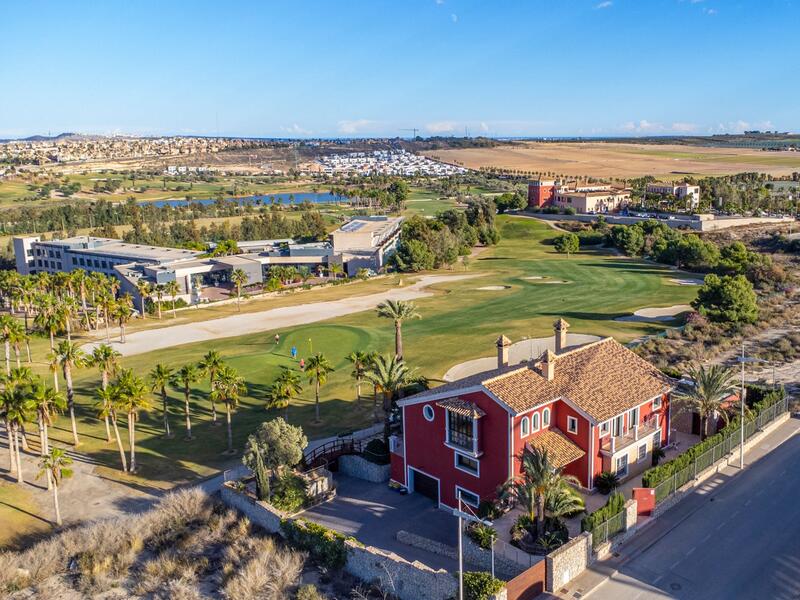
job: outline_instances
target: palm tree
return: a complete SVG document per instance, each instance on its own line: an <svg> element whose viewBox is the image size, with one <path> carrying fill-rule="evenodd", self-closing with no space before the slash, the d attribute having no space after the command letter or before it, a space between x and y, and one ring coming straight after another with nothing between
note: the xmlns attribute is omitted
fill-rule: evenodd
<svg viewBox="0 0 800 600"><path fill-rule="evenodd" d="M503 485L502 497L510 498L522 504L531 520L536 519L536 538L540 538L544 533L546 502L549 495L553 500L556 496L556 490L572 484L579 485L579 480L574 476L563 474L562 469L554 467L551 462L547 451L534 446L526 445L520 456L522 465L522 474L510 479Z"/></svg>
<svg viewBox="0 0 800 600"><path fill-rule="evenodd" d="M331 262L328 267L329 274L333 276L334 279L337 279L338 276L343 270L341 263Z"/></svg>
<svg viewBox="0 0 800 600"><path fill-rule="evenodd" d="M3 341L5 353L5 358L6 374L9 375L11 370L10 361L11 345L13 337L13 332L18 323L11 315L0 315L0 338Z"/></svg>
<svg viewBox="0 0 800 600"><path fill-rule="evenodd" d="M121 354L107 344L100 344L94 348L90 360L91 364L99 369L101 374L101 386L104 391L108 388L110 376L115 374L119 370ZM110 411L104 410L104 420L107 438L107 442L111 441L111 434L109 424Z"/></svg>
<svg viewBox="0 0 800 600"><path fill-rule="evenodd" d="M370 358L369 354L363 351L352 351L346 358L353 366L353 370L351 373L351 377L356 381L357 400L360 400L361 396L361 385L364 379L365 374L370 362Z"/></svg>
<svg viewBox="0 0 800 600"><path fill-rule="evenodd" d="M209 350L203 357L198 365L201 372L209 377L209 386L212 392L217 374L224 365L222 358L218 351L214 350ZM215 404L215 398L212 393L210 396L212 413L212 423L217 423L217 416Z"/></svg>
<svg viewBox="0 0 800 600"><path fill-rule="evenodd" d="M56 525L61 526L62 522L59 505L58 493L58 489L62 479L72 477L73 471L67 467L73 462L63 449L53 447L46 456L43 456L39 464L40 471L36 478L38 478L47 473L48 481L52 481L52 485L54 504L56 519Z"/></svg>
<svg viewBox="0 0 800 600"><path fill-rule="evenodd" d="M159 284L155 286L155 293L157 300L157 311L158 319L161 320L162 316L161 304L166 290L163 284Z"/></svg>
<svg viewBox="0 0 800 600"><path fill-rule="evenodd" d="M150 372L151 387L151 391L160 393L162 400L162 409L164 433L165 437L170 437L170 431L168 415L168 400L167 387L171 380L173 373L173 369L162 363L157 363Z"/></svg>
<svg viewBox="0 0 800 600"><path fill-rule="evenodd" d="M23 325L16 320L9 333L10 333L9 340L14 350L16 365L17 369L21 367L20 352L20 344L25 343L28 350L28 362L31 362L29 341L31 337L27 334Z"/></svg>
<svg viewBox="0 0 800 600"><path fill-rule="evenodd" d="M234 368L224 365L217 373L211 394L215 399L224 403L226 407L227 437L228 445L227 452L231 454L234 452L233 446L232 429L232 409L237 406L240 396L246 392L246 387L243 378L239 376Z"/></svg>
<svg viewBox="0 0 800 600"><path fill-rule="evenodd" d="M52 415L58 412L62 412L66 407L66 399L63 394L59 393L53 388L39 382L32 386L30 393L30 399L33 407L37 415L37 422L39 430L40 444L40 452L41 456L45 456L49 450L49 445L48 428L52 423ZM48 490L52 483L48 477Z"/></svg>
<svg viewBox="0 0 800 600"><path fill-rule="evenodd" d="M305 370L309 383L314 383L315 387L315 422L320 423L320 387L326 383L328 375L335 370L324 355L317 353L309 358L306 362L305 366Z"/></svg>
<svg viewBox="0 0 800 600"><path fill-rule="evenodd" d="M298 396L302 391L302 383L300 374L295 370L284 367L281 373L275 380L268 390L268 408L285 408L285 420L288 420L288 411L291 400Z"/></svg>
<svg viewBox="0 0 800 600"><path fill-rule="evenodd" d="M62 340L53 354L55 361L61 368L66 383L67 391L67 405L69 411L74 442L74 446L78 446L80 442L78 437L74 406L74 393L72 377L72 370L81 368L87 365L88 359L86 355L76 344L66 340Z"/></svg>
<svg viewBox="0 0 800 600"><path fill-rule="evenodd" d="M123 472L127 471L127 462L118 427L117 412L117 407L119 404L121 391L118 385L109 385L109 386L95 390L95 395L97 399L97 406L99 410L99 417L102 417L106 422L111 421L118 449L120 454Z"/></svg>
<svg viewBox="0 0 800 600"><path fill-rule="evenodd" d="M71 341L71 328L72 321L79 310L79 306L76 299L71 296L66 296L59 301L58 311L60 312L61 318L65 328L68 341Z"/></svg>
<svg viewBox="0 0 800 600"><path fill-rule="evenodd" d="M44 305L34 319L34 325L49 333L51 352L55 347L54 336L64 328L63 312L57 310L54 303L50 297L46 296L48 304Z"/></svg>
<svg viewBox="0 0 800 600"><path fill-rule="evenodd" d="M136 285L140 298L140 306L142 318L145 319L146 317L146 301L150 296L152 292L151 284L146 280L141 278L137 281Z"/></svg>
<svg viewBox="0 0 800 600"><path fill-rule="evenodd" d="M416 307L412 302L388 300L377 305L377 313L379 317L388 318L394 320L395 330L395 353L398 359L403 359L402 327L403 321L413 319L421 318L421 315L417 312Z"/></svg>
<svg viewBox="0 0 800 600"><path fill-rule="evenodd" d="M401 358L387 354L382 356L375 356L365 374L365 378L373 384L377 390L381 391L383 396L384 428L384 440L387 444L391 433L391 424L390 419L395 397L398 391L410 382L413 373Z"/></svg>
<svg viewBox="0 0 800 600"><path fill-rule="evenodd" d="M689 374L695 385L691 390L674 394L680 405L700 414L701 420L701 436L704 440L708 435L708 421L716 414L721 414L727 424L731 416L723 405L723 401L736 391L736 375L734 371L720 365L714 365L707 367L701 366L689 369Z"/></svg>
<svg viewBox="0 0 800 600"><path fill-rule="evenodd" d="M102 309L104 317L106 334L106 343L110 343L110 323L112 312L116 306L116 302L112 293L106 288L104 287L99 290L97 303L98 309Z"/></svg>
<svg viewBox="0 0 800 600"><path fill-rule="evenodd" d="M82 269L77 269L70 272L70 277L73 283L73 285L78 291L82 310L85 315L88 311L86 295L87 289L88 276L86 271Z"/></svg>
<svg viewBox="0 0 800 600"><path fill-rule="evenodd" d="M177 281L173 280L165 283L165 289L166 293L170 295L172 304L172 312L173 318L177 318L176 311L176 299L180 292L180 287Z"/></svg>
<svg viewBox="0 0 800 600"><path fill-rule="evenodd" d="M120 331L120 342L125 344L125 326L131 318L133 314L132 301L128 295L123 295L118 301L114 303L112 310L112 316L117 321Z"/></svg>
<svg viewBox="0 0 800 600"><path fill-rule="evenodd" d="M128 415L128 424L130 451L130 463L129 472L136 472L135 442L135 424L140 410L148 410L150 406L149 392L143 380L135 375L131 369L121 371L117 384L119 393L116 405Z"/></svg>
<svg viewBox="0 0 800 600"><path fill-rule="evenodd" d="M198 368L193 364L187 364L179 369L173 378L173 385L182 389L184 396L184 407L186 430L186 439L193 439L192 435L190 413L190 404L189 404L191 388L191 384L199 380L200 376Z"/></svg>
<svg viewBox="0 0 800 600"><path fill-rule="evenodd" d="M236 286L237 294L237 311L241 312L240 311L241 291L243 285L246 285L249 280L247 273L241 269L235 269L231 275L231 282Z"/></svg>
<svg viewBox="0 0 800 600"><path fill-rule="evenodd" d="M33 411L33 405L24 386L18 385L6 385L0 395L0 410L9 432L9 443L11 450L12 464L16 469L18 483L24 483L20 447L21 443L20 430L24 427L24 423L31 420L31 415Z"/></svg>

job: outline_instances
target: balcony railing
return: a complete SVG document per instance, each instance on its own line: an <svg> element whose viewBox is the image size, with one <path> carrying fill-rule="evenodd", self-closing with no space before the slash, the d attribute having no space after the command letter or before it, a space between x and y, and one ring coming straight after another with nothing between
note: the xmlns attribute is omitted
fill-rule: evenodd
<svg viewBox="0 0 800 600"><path fill-rule="evenodd" d="M617 452L622 450L652 434L659 429L658 418L648 418L645 421L629 430L625 434L618 436L608 436L602 440L601 450L612 455Z"/></svg>
<svg viewBox="0 0 800 600"><path fill-rule="evenodd" d="M447 440L449 444L465 450L471 453L476 452L475 437L456 431L448 430L448 438Z"/></svg>

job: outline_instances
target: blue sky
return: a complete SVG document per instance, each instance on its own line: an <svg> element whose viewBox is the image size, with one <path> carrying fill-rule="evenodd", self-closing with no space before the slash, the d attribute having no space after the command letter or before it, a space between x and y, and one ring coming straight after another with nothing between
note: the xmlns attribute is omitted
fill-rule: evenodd
<svg viewBox="0 0 800 600"><path fill-rule="evenodd" d="M119 1L30 2L4 2L0 24L0 137L67 131L87 133L241 135L278 137L408 135L403 129L416 127L425 135L482 134L497 135L628 135L729 132L751 129L800 130L800 7L797 0L531 0L524 1L426 0Z"/></svg>

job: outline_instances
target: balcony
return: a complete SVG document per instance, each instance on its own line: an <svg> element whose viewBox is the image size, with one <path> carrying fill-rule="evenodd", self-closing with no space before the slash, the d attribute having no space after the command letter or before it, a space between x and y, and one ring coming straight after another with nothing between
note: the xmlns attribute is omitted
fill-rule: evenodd
<svg viewBox="0 0 800 600"><path fill-rule="evenodd" d="M473 454L477 452L477 448L476 439L472 436L456 431L448 430L447 435L447 443L452 447L466 451Z"/></svg>
<svg viewBox="0 0 800 600"><path fill-rule="evenodd" d="M607 436L601 440L601 452L612 455L632 445L659 430L658 418L659 414L655 413L647 418L641 423L620 436Z"/></svg>

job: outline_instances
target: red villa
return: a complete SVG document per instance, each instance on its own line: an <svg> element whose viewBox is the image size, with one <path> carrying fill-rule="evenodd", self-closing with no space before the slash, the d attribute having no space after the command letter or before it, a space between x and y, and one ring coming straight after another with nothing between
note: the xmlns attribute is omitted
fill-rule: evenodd
<svg viewBox="0 0 800 600"><path fill-rule="evenodd" d="M566 347L568 324L561 318L555 324L555 353L548 349L536 362L508 365L510 340L504 336L497 340L498 368L442 385L400 401L404 434L391 440L391 480L449 507L455 506L458 491L465 502L477 505L481 499L493 498L499 486L521 470L519 456L526 444L547 449L553 463L579 479L584 488L593 488L594 478L603 471L615 471L623 479L649 466L653 448L669 443L671 380L646 361L611 338L570 348Z"/></svg>

